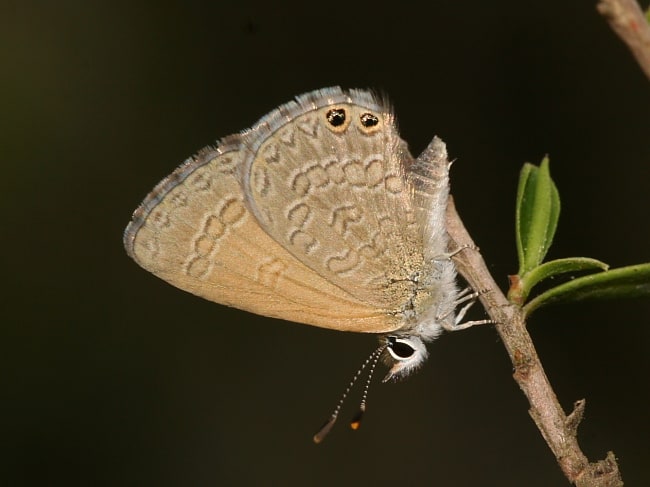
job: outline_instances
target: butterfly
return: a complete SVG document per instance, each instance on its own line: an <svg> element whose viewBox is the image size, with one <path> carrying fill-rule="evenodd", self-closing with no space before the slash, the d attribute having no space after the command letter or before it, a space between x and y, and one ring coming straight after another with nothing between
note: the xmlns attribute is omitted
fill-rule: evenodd
<svg viewBox="0 0 650 487"><path fill-rule="evenodd" d="M455 268L449 254L445 215L449 192L449 165L445 144L437 136L416 159L400 136L390 103L369 91L333 87L306 93L266 114L251 128L225 138L188 159L153 189L134 213L124 233L125 250L140 266L175 286L205 299L262 315L335 330L379 334L382 345L372 356L373 366L381 355L390 365L386 380L406 377L427 359L426 343L433 340L445 329L456 329L464 310L456 314L458 304L475 299L476 293L458 290Z"/></svg>

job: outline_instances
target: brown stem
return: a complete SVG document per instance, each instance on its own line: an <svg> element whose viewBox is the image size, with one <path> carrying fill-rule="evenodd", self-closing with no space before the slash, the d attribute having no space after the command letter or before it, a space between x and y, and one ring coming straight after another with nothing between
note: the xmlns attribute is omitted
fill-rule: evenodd
<svg viewBox="0 0 650 487"><path fill-rule="evenodd" d="M641 68L650 80L650 25L638 4L635 0L601 0L597 6L598 11L607 19L611 27L629 48L633 54Z"/></svg>
<svg viewBox="0 0 650 487"><path fill-rule="evenodd" d="M456 211L453 201L450 197L447 214L447 227L453 246L466 249L453 256L458 271L473 288L482 292L480 299L487 312L496 323L496 328L506 348L514 367L514 378L528 399L530 406L529 413L555 456L562 470L569 481L579 487L619 487L623 484L614 455L610 452L605 460L591 464L579 447L576 433L584 408L584 400L578 401L573 411L568 417L561 407L545 373L530 336L520 307L509 302L499 288L490 274L484 261L466 230Z"/></svg>

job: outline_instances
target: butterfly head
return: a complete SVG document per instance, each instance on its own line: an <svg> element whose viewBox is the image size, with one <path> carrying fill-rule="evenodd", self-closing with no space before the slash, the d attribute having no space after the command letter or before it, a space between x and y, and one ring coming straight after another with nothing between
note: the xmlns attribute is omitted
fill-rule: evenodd
<svg viewBox="0 0 650 487"><path fill-rule="evenodd" d="M420 337L413 335L402 336L388 335L383 338L386 342L385 362L389 365L390 369L383 382L403 379L419 368L426 360L428 356L428 352L425 343Z"/></svg>

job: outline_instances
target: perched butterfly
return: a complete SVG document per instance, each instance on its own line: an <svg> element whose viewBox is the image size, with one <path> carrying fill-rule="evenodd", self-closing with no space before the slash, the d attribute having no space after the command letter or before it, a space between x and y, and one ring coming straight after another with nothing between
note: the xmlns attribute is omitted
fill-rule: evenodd
<svg viewBox="0 0 650 487"><path fill-rule="evenodd" d="M449 188L447 151L443 142L436 137L416 160L398 134L395 117L388 103L367 91L327 88L305 94L265 115L251 129L223 138L216 146L203 149L157 185L137 209L123 236L127 252L139 265L173 285L212 301L263 315L336 330L381 334L382 345L369 359L374 365L381 355L390 363L387 380L406 376L424 362L427 356L425 343L436 338L443 329L454 329L466 309L455 315L458 304L475 299L475 293L457 291L455 266L449 256L445 217Z"/></svg>

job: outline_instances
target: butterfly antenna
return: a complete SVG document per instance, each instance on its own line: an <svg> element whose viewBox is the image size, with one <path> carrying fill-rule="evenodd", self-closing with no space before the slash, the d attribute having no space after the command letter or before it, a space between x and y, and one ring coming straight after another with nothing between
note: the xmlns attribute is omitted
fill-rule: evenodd
<svg viewBox="0 0 650 487"><path fill-rule="evenodd" d="M357 371L345 390L333 412L328 419L313 437L313 441L317 444L321 442L331 430L337 419L342 406L349 393L361 374L369 364L371 364L370 375L363 392L362 401L360 406L360 410L351 424L353 429L358 429L362 415L365 410L366 399L370 381L379 358L388 345L382 345L371 354Z"/></svg>
<svg viewBox="0 0 650 487"><path fill-rule="evenodd" d="M373 353L374 357L372 361L368 377L365 384L363 392L361 401L359 406L359 410L352 420L350 424L351 428L355 430L359 429L364 414L366 409L366 402L370 385L372 379L380 356L382 351L386 348L386 344Z"/></svg>

